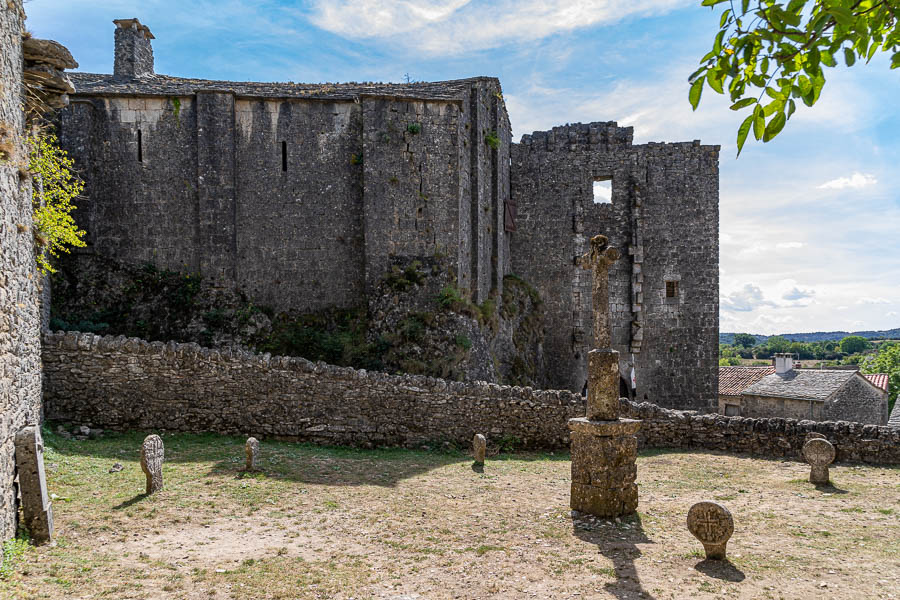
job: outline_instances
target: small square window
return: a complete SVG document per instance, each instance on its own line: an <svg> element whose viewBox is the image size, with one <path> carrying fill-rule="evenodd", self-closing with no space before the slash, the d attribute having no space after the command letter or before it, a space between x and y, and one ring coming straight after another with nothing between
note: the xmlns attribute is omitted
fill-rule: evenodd
<svg viewBox="0 0 900 600"><path fill-rule="evenodd" d="M725 403L725 416L741 416L741 410L739 405L729 404Z"/></svg>
<svg viewBox="0 0 900 600"><path fill-rule="evenodd" d="M676 298L678 295L678 281L666 281L666 298Z"/></svg>
<svg viewBox="0 0 900 600"><path fill-rule="evenodd" d="M608 179L598 179L594 180L592 188L593 192L593 200L594 204L608 204L612 203L612 180L607 178Z"/></svg>

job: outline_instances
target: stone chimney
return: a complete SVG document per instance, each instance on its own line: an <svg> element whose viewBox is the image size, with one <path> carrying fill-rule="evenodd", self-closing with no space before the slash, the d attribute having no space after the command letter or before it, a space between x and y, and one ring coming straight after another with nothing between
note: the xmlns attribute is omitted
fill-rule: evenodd
<svg viewBox="0 0 900 600"><path fill-rule="evenodd" d="M793 369L792 360L793 362L793 356L789 353L777 353L775 356L775 374L785 374Z"/></svg>
<svg viewBox="0 0 900 600"><path fill-rule="evenodd" d="M114 76L126 78L150 76L154 74L154 62L151 41L154 37L147 26L141 24L137 18L131 19L118 19L113 21L117 27L115 31L115 47Z"/></svg>

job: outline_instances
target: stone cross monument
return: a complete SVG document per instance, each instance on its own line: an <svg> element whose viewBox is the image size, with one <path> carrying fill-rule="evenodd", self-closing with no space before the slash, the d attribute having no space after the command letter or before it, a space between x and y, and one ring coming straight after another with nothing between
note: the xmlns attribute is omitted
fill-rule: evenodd
<svg viewBox="0 0 900 600"><path fill-rule="evenodd" d="M598 235L591 238L591 251L579 260L581 267L592 271L593 332L594 343L602 346L588 353L588 391L586 417L570 419L572 476L570 505L572 509L598 516L613 517L633 513L637 507L636 465L637 441L635 434L640 429L641 421L619 418L619 369L618 352L611 349L608 289L608 269L619 257L619 251L609 246L606 236Z"/></svg>

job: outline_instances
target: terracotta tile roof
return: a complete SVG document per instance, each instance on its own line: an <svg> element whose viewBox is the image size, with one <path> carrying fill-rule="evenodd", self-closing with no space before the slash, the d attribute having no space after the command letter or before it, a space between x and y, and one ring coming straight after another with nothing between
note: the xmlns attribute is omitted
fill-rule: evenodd
<svg viewBox="0 0 900 600"><path fill-rule="evenodd" d="M782 374L771 374L762 378L756 383L743 390L743 394L766 397L775 397L795 399L824 401L841 388L852 378L857 375L858 371L852 370L841 370L795 369Z"/></svg>
<svg viewBox="0 0 900 600"><path fill-rule="evenodd" d="M719 367L719 395L739 396L744 389L760 380L767 375L774 373L774 366L758 367L729 366L725 367Z"/></svg>
<svg viewBox="0 0 900 600"><path fill-rule="evenodd" d="M864 377L877 387L878 387L886 391L888 391L889 375L884 373L879 373L877 374L864 374Z"/></svg>

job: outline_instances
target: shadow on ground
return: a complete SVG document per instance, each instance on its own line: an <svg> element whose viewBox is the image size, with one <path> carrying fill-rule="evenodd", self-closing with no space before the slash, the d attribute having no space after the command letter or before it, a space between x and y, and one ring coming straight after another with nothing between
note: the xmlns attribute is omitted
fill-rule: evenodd
<svg viewBox="0 0 900 600"><path fill-rule="evenodd" d="M742 582L745 578L744 573L729 561L727 559L721 560L717 560L705 559L694 566L696 570L708 576L730 582Z"/></svg>
<svg viewBox="0 0 900 600"><path fill-rule="evenodd" d="M356 486L361 485L394 486L400 481L452 464L471 463L471 455L463 450L436 444L426 449L389 448L375 449L315 445L308 443L261 440L257 471L250 473L244 472L245 438L212 434L162 433L166 463L213 463L206 473L206 477L265 478L319 484ZM148 432L104 433L100 438L82 440L68 439L55 433L48 426L43 432L45 444L58 454L88 456L116 461L139 461L141 443ZM569 453L520 452L496 454L490 458L479 473L489 473L507 460L569 461ZM128 502L135 503L143 499L141 494ZM116 508L128 507L124 504Z"/></svg>
<svg viewBox="0 0 900 600"><path fill-rule="evenodd" d="M654 600L654 596L644 589L636 570L635 562L642 554L636 544L653 543L645 534L640 517L636 514L622 518L619 523L611 519L596 518L589 515L579 514L573 521L573 534L583 541L596 545L600 553L613 563L616 581L604 585L605 590L614 597L623 599L639 597L645 599Z"/></svg>

